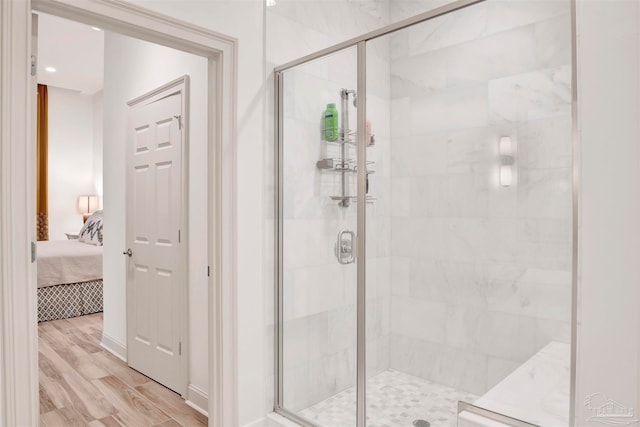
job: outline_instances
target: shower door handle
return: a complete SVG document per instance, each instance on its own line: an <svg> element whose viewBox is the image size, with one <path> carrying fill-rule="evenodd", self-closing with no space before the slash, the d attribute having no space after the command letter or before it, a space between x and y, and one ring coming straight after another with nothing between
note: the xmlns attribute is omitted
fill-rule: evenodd
<svg viewBox="0 0 640 427"><path fill-rule="evenodd" d="M345 230L341 230L338 234L336 243L334 248L336 257L340 264L350 264L355 262L355 249L356 237L354 231Z"/></svg>

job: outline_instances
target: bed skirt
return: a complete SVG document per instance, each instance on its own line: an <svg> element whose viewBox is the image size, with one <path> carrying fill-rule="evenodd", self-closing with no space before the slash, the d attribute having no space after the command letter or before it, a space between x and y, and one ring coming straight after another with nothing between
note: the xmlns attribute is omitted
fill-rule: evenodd
<svg viewBox="0 0 640 427"><path fill-rule="evenodd" d="M37 292L38 302L38 322L70 318L103 311L103 279L98 280L69 284L64 284L38 288Z"/></svg>

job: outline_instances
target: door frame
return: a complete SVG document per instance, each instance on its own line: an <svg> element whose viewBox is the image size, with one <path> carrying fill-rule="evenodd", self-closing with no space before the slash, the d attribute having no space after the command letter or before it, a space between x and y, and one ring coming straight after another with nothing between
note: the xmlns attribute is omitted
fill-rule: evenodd
<svg viewBox="0 0 640 427"><path fill-rule="evenodd" d="M80 22L205 57L208 61L208 219L213 225L208 234L208 260L212 272L209 278L208 316L209 336L209 426L237 425L236 306L235 283L236 279L235 240L235 201L237 73L238 41L234 38L154 12L121 0L96 0L81 2L70 0L0 0L0 237L0 371L0 425L37 425L39 417L35 267L31 260L31 245L35 240L35 130L33 126L30 67L31 43L31 14L33 10Z"/></svg>
<svg viewBox="0 0 640 427"><path fill-rule="evenodd" d="M180 153L181 157L180 168L180 216L179 227L181 234L178 250L182 266L179 272L180 285L178 306L180 323L180 340L182 344L180 364L180 388L176 390L183 398L188 399L189 374L189 360L190 350L188 312L188 295L189 273L188 269L189 253L188 249L189 239L189 222L188 218L189 204L189 155L190 81L189 75L183 75L127 102L129 121L134 108L149 105L162 99L171 94L179 93L181 98L180 124L181 128L180 136L181 142ZM126 287L126 305L127 355L130 350L129 344L132 338L130 320L131 301L133 296L129 274L127 274ZM127 219L126 223L125 240L127 249L131 247L131 243L129 209L128 205L125 214ZM127 154L127 168L125 181L127 192L131 190L130 183L131 166L128 162L130 154ZM132 149L131 144L134 144L134 140L130 138L131 126L127 125L127 150ZM129 197L127 193L127 206L129 203Z"/></svg>

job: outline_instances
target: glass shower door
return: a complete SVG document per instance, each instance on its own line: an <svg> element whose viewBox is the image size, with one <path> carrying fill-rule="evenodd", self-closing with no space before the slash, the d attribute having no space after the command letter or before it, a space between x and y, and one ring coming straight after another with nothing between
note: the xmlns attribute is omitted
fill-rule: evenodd
<svg viewBox="0 0 640 427"><path fill-rule="evenodd" d="M280 259L279 274L279 362L280 380L277 389L278 406L282 413L290 418L307 420L315 424L330 427L350 427L356 425L356 301L357 275L356 266L357 201L356 197L357 75L357 56L355 48L349 48L276 74L281 101L279 115L279 219Z"/></svg>
<svg viewBox="0 0 640 427"><path fill-rule="evenodd" d="M378 200L366 212L367 426L453 426L478 414L495 418L495 413L536 425L561 426L569 424L570 345L572 240L571 235L571 50L569 1L509 1L488 0L367 41L366 88L366 112L376 144L367 150L367 161L376 160L369 191Z"/></svg>
<svg viewBox="0 0 640 427"><path fill-rule="evenodd" d="M572 265L571 50L569 0L546 2L486 0L453 5L351 41L351 47L325 51L278 68L275 74L278 94L278 211L277 215L278 263L278 384L276 392L277 411L307 426L346 427L450 426L474 416L542 425L567 425L569 420ZM526 396L514 390L532 390ZM532 382L531 370L540 372Z"/></svg>

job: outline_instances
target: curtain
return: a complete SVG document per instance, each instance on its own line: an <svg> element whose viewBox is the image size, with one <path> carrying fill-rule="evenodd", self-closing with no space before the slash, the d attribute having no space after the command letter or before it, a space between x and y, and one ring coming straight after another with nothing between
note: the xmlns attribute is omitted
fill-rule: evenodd
<svg viewBox="0 0 640 427"><path fill-rule="evenodd" d="M37 238L39 241L44 240L48 240L48 146L48 95L47 86L38 84L37 97L37 198L36 202L37 224Z"/></svg>

